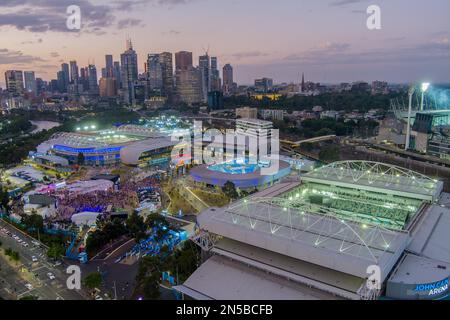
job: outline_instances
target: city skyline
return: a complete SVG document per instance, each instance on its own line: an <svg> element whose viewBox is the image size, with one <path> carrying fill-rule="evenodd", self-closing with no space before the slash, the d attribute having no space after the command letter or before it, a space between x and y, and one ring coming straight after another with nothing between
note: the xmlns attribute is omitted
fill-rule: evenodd
<svg viewBox="0 0 450 320"><path fill-rule="evenodd" d="M143 73L147 54L157 52L193 51L195 66L199 57L207 50L210 56L218 56L220 70L229 62L234 68L236 82L240 84L252 84L254 79L265 77L273 78L276 83L289 82L299 82L303 71L308 80L326 83L381 80L392 82L408 82L428 78L435 82L449 82L450 64L449 23L445 15L450 7L448 1L434 0L435 6L417 1L378 2L382 10L382 30L369 31L366 26L368 1L342 1L332 0L319 3L286 0L280 3L265 1L254 1L223 3L215 1L119 1L113 2L80 0L55 2L42 0L38 5L26 0L3 2L0 6L4 10L0 17L0 28L5 41L0 50L0 73L10 70L35 71L36 76L48 80L53 79L62 62L76 61L80 67L94 62L98 68L103 67L105 54L112 54L117 62L124 49L126 38L131 37L138 56L139 73ZM82 28L78 33L65 28L67 6L72 4L79 5L82 11ZM4 79L0 79L0 86L5 87ZM29 11L35 6L39 6L39 10Z"/></svg>

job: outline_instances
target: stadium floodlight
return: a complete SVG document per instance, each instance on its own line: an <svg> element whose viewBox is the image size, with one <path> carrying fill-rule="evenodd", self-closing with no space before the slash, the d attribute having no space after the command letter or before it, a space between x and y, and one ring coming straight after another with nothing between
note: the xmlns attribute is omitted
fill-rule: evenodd
<svg viewBox="0 0 450 320"><path fill-rule="evenodd" d="M409 95L408 115L407 122L407 131L405 145L405 150L406 152L409 148L410 144L411 122L412 104L412 100L414 93L416 89L415 85L411 85L409 89L408 95Z"/></svg>
<svg viewBox="0 0 450 320"><path fill-rule="evenodd" d="M422 92L426 92L428 89L430 85L430 83L422 83L421 88Z"/></svg>
<svg viewBox="0 0 450 320"><path fill-rule="evenodd" d="M95 130L96 128L96 126L95 125L91 125L91 129Z"/></svg>
<svg viewBox="0 0 450 320"><path fill-rule="evenodd" d="M421 84L421 93L422 91L421 99L421 103L420 110L423 111L424 105L424 95L426 91L427 91L430 86L430 83L426 82Z"/></svg>

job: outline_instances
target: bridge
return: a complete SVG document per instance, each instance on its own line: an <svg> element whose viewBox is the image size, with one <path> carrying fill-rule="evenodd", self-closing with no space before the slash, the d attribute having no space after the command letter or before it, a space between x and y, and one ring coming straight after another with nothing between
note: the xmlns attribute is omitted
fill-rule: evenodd
<svg viewBox="0 0 450 320"><path fill-rule="evenodd" d="M294 142L286 140L280 140L281 143L287 144L293 147L297 147L305 143L314 143L323 141L334 140L336 137L336 135L325 135L327 136L323 136L306 139L297 141L298 142Z"/></svg>

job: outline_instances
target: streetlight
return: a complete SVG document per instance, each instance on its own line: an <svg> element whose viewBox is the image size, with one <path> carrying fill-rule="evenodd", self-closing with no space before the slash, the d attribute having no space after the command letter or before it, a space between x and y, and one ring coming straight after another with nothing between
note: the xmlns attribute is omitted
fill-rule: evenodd
<svg viewBox="0 0 450 320"><path fill-rule="evenodd" d="M412 100L414 93L416 89L415 85L411 85L408 92L409 96L408 114L407 125L407 129L405 145L405 151L407 151L409 149L410 141L411 121L412 105Z"/></svg>
<svg viewBox="0 0 450 320"><path fill-rule="evenodd" d="M430 85L430 83L422 83L421 88L422 95L421 98L421 105L420 110L423 111L424 103L424 95L425 93L428 89Z"/></svg>

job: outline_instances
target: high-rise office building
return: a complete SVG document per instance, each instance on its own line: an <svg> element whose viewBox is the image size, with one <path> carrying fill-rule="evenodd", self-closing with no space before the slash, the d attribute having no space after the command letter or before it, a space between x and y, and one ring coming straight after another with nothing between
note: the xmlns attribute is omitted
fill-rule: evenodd
<svg viewBox="0 0 450 320"><path fill-rule="evenodd" d="M129 38L127 41L127 47L125 52L121 56L121 71L122 85L124 98L124 102L131 105L133 98L133 89L134 83L138 78L138 66L137 55L133 48L132 43Z"/></svg>
<svg viewBox="0 0 450 320"><path fill-rule="evenodd" d="M121 89L122 88L122 84L121 71L120 62L116 61L115 61L113 65L113 76L116 80L117 89Z"/></svg>
<svg viewBox="0 0 450 320"><path fill-rule="evenodd" d="M89 87L89 93L93 95L99 94L98 93L98 85L97 70L95 65L90 64L88 67Z"/></svg>
<svg viewBox="0 0 450 320"><path fill-rule="evenodd" d="M18 70L9 70L5 72L6 87L7 91L13 94L22 94L24 90L24 87L23 72Z"/></svg>
<svg viewBox="0 0 450 320"><path fill-rule="evenodd" d="M176 72L176 87L177 97L179 101L189 104L193 104L202 102L203 98L201 84L201 74L199 69L191 66L186 69L178 69Z"/></svg>
<svg viewBox="0 0 450 320"><path fill-rule="evenodd" d="M170 100L172 99L173 95L174 80L173 75L173 64L172 53L168 52L164 52L159 55L159 60L161 65L162 71L162 84L163 82L162 94L168 98Z"/></svg>
<svg viewBox="0 0 450 320"><path fill-rule="evenodd" d="M46 91L47 87L47 83L41 78L36 78L36 95L39 95Z"/></svg>
<svg viewBox="0 0 450 320"><path fill-rule="evenodd" d="M224 95L228 96L232 94L234 91L235 83L234 85L233 72L233 68L230 64L226 64L223 68L223 89Z"/></svg>
<svg viewBox="0 0 450 320"><path fill-rule="evenodd" d="M206 102L208 97L208 92L212 91L211 90L211 82L210 75L211 77L210 71L211 73L210 66L210 58L207 52L205 55L199 57L199 68L201 76L201 88L202 92L203 102Z"/></svg>
<svg viewBox="0 0 450 320"><path fill-rule="evenodd" d="M176 70L185 70L193 66L193 57L192 52L182 51L175 53L175 62Z"/></svg>
<svg viewBox="0 0 450 320"><path fill-rule="evenodd" d="M107 77L109 78L101 78L99 82L99 92L101 97L113 97L117 96L117 92L116 79L111 77Z"/></svg>
<svg viewBox="0 0 450 320"><path fill-rule="evenodd" d="M52 87L52 91L55 91L55 88L58 92L63 93L67 92L66 77L65 72L61 70L62 71L57 72L56 88L53 84Z"/></svg>
<svg viewBox="0 0 450 320"><path fill-rule="evenodd" d="M110 78L114 77L114 71L113 56L111 55L105 55L105 68L106 74L105 72L106 77Z"/></svg>
<svg viewBox="0 0 450 320"><path fill-rule="evenodd" d="M78 83L79 77L79 69L76 61L70 61L70 82L73 83Z"/></svg>
<svg viewBox="0 0 450 320"><path fill-rule="evenodd" d="M217 57L211 57L211 91L220 91L222 90L221 85L220 73L218 67L218 61Z"/></svg>
<svg viewBox="0 0 450 320"><path fill-rule="evenodd" d="M305 80L304 73L302 73L301 87L301 91L302 93L306 91L305 82Z"/></svg>
<svg viewBox="0 0 450 320"><path fill-rule="evenodd" d="M61 77L63 78L59 79L58 80L58 89L59 89L61 93L67 92L67 89L70 82L70 77L69 66L67 63L63 63L61 66L61 73L62 71Z"/></svg>
<svg viewBox="0 0 450 320"><path fill-rule="evenodd" d="M101 71L101 77L103 78L107 78L107 69L106 68L102 68Z"/></svg>
<svg viewBox="0 0 450 320"><path fill-rule="evenodd" d="M88 91L89 87L89 73L88 67L86 67L80 69L80 76L79 83L82 85L83 89L82 91Z"/></svg>
<svg viewBox="0 0 450 320"><path fill-rule="evenodd" d="M25 87L25 91L29 93L33 93L36 94L37 92L37 87L36 83L35 72L33 71L25 71L24 73Z"/></svg>
<svg viewBox="0 0 450 320"><path fill-rule="evenodd" d="M161 92L163 87L163 85L162 64L160 62L160 55L158 54L150 54L148 55L147 64L147 74L149 87L150 91L157 91Z"/></svg>

